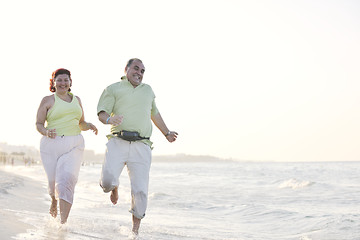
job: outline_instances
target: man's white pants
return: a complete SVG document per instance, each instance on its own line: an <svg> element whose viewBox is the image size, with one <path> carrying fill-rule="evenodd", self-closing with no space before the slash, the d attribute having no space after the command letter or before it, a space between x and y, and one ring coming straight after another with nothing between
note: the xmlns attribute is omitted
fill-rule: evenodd
<svg viewBox="0 0 360 240"><path fill-rule="evenodd" d="M74 136L57 136L54 140L45 136L41 138L40 149L41 158L48 180L48 188L50 196L54 196L58 198L62 199L71 204L73 203L74 190L77 182L81 164L84 150L84 140L82 135L78 135Z"/></svg>
<svg viewBox="0 0 360 240"><path fill-rule="evenodd" d="M145 216L145 213L147 206L149 178L149 174L151 163L151 148L143 142L139 141L130 142L119 138L114 137L109 140L107 144L107 149L102 169L102 172L100 184L104 192L109 192L119 185L119 178L125 165L127 165L128 174L130 179L131 187L131 192L132 202L130 211L136 218L141 219Z"/></svg>

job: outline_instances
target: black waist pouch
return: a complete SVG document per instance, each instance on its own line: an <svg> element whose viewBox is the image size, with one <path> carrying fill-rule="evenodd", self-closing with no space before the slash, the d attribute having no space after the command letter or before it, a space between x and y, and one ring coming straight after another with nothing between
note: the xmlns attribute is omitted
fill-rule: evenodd
<svg viewBox="0 0 360 240"><path fill-rule="evenodd" d="M114 133L113 134L118 137L127 141L134 141L146 139L150 139L149 138L141 137L139 133L137 132L135 132L123 130L122 131Z"/></svg>

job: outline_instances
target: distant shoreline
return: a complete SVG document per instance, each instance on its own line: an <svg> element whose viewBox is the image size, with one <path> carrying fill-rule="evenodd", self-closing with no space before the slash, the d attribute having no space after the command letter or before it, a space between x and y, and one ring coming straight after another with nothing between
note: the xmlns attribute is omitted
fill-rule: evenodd
<svg viewBox="0 0 360 240"><path fill-rule="evenodd" d="M256 163L300 163L343 162L360 162L360 160L348 160L326 161L306 161L308 160L300 161L283 161L264 159L266 160L255 160L243 159L227 158L223 158L207 155L193 155L182 153L179 153L171 155L152 155L152 162L223 162L223 163L227 162ZM28 165L41 163L40 155L39 151L35 147L29 146L20 146L10 145L4 142L0 142L0 164L9 165L14 158L15 165L20 164ZM85 149L83 161L85 165L102 163L104 159L105 153L97 153L93 150Z"/></svg>

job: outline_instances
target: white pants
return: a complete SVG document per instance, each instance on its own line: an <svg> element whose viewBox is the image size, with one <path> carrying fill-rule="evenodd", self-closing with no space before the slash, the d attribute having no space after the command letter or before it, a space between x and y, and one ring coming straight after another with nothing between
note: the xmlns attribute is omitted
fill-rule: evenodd
<svg viewBox="0 0 360 240"><path fill-rule="evenodd" d="M84 140L82 135L78 135L74 136L58 136L54 139L43 136L40 145L40 150L41 158L48 180L48 188L50 196L62 199L71 204L73 203L74 190L77 182L84 150Z"/></svg>
<svg viewBox="0 0 360 240"><path fill-rule="evenodd" d="M147 207L148 190L149 180L149 174L151 163L151 147L140 141L131 142L115 137L109 140L107 144L107 149L102 169L102 172L100 184L104 192L109 192L119 185L119 178L125 165L127 165L128 174L130 179L131 187L131 192L132 202L130 211L136 218L141 219L145 216L145 212Z"/></svg>

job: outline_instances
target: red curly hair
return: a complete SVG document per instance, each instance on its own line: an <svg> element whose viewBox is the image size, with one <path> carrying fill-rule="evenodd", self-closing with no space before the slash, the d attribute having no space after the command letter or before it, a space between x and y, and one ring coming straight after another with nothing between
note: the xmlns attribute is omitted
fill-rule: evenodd
<svg viewBox="0 0 360 240"><path fill-rule="evenodd" d="M66 74L68 75L71 82L72 82L71 75L70 71L66 69L62 68L60 68L56 70L52 73L52 78L50 80L50 91L52 92L56 92L56 90L54 86L55 84L55 79L58 75L62 74ZM71 91L70 87L69 89L69 93Z"/></svg>

